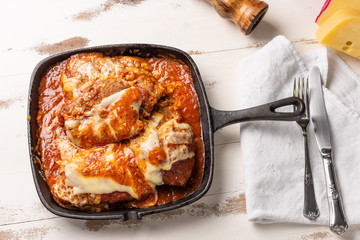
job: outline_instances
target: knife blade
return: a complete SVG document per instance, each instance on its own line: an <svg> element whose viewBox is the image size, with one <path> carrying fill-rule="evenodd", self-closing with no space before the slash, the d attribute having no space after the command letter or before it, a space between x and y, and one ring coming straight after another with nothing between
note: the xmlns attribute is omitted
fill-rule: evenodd
<svg viewBox="0 0 360 240"><path fill-rule="evenodd" d="M318 67L313 67L310 71L310 100L311 120L314 127L315 137L322 157L325 173L326 182L329 206L329 213L330 221L329 219L330 230L339 235L343 234L347 230L348 226L344 213L342 201L339 190L334 164L332 151L331 136L327 113L323 93L321 82L321 75Z"/></svg>

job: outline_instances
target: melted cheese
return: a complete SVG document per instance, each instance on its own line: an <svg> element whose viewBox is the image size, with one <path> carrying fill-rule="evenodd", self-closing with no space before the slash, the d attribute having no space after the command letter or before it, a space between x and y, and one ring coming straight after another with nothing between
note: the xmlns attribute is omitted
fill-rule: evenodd
<svg viewBox="0 0 360 240"><path fill-rule="evenodd" d="M160 127L158 132L160 141L163 142L163 148L167 155L167 160L160 166L164 170L171 170L172 164L178 161L187 159L195 156L195 152L188 147L188 145L192 144L193 140L193 133L189 124L185 123L179 123L175 120L170 120Z"/></svg>
<svg viewBox="0 0 360 240"><path fill-rule="evenodd" d="M93 148L89 150L76 148L68 139L59 139L58 144L62 161L57 163L64 167L65 177L65 185L72 187L72 194L90 193L93 194L104 194L111 193L116 191L129 193L133 197L137 199L138 195L131 185L120 184L110 177L100 176L84 176L81 172L83 168L84 159L88 157L91 153L98 152L105 150L102 156L97 162L103 162L101 165L105 166L108 162L108 166L116 169L116 154L113 148L114 144L111 144L106 147ZM128 147L123 149L125 159L128 159L133 153ZM133 174L126 169L128 177Z"/></svg>
<svg viewBox="0 0 360 240"><path fill-rule="evenodd" d="M150 128L147 128L144 136L145 136L140 143L133 147L134 152L136 157L138 161L145 161L146 165L145 164L146 168L144 170L144 175L146 180L151 184L153 188L157 185L161 185L163 181L162 180L162 175L160 167L158 166L153 165L149 163L149 152L155 148L155 147L159 147L160 145L157 133L153 127L148 127Z"/></svg>
<svg viewBox="0 0 360 240"><path fill-rule="evenodd" d="M140 144L139 149L139 153L137 157L140 159L148 159L149 152L155 148L155 147L160 146L158 136L156 131L152 128L148 128L145 134L146 137L144 139Z"/></svg>
<svg viewBox="0 0 360 240"><path fill-rule="evenodd" d="M63 90L66 92L70 92L74 93L75 91L78 87L81 82L81 76L77 76L69 78L65 77L63 73L62 83L63 85Z"/></svg>
<svg viewBox="0 0 360 240"><path fill-rule="evenodd" d="M90 115L94 114L91 112L96 111L94 112L98 113L100 109L101 110L105 109L111 106L120 100L125 93L131 89L132 88L127 88L129 89L125 89L118 92L103 99L102 100L100 104L94 106L94 109L88 114Z"/></svg>
<svg viewBox="0 0 360 240"><path fill-rule="evenodd" d="M114 71L116 65L115 65L113 61L112 61L108 58L104 58L106 59L101 59L97 62L100 64L101 68L101 72L103 76L103 77L107 78L105 77L111 76Z"/></svg>
<svg viewBox="0 0 360 240"><path fill-rule="evenodd" d="M79 90L88 86L93 83L93 80L97 79L100 75L99 71L93 63L88 59L81 59L83 60L72 61L74 60L69 61L69 68L72 72L72 76L68 77L65 73L62 73L61 78L63 89L67 94L68 97L73 98L77 98L81 96L81 92Z"/></svg>
<svg viewBox="0 0 360 240"><path fill-rule="evenodd" d="M151 113L153 114L151 115L149 123L151 127L156 128L159 124L162 119L163 119L163 115L157 112L153 112L155 113Z"/></svg>
<svg viewBox="0 0 360 240"><path fill-rule="evenodd" d="M193 134L190 126L185 123L179 123L175 120L171 120L162 125L158 131L155 127L160 121L163 115L159 114L151 120L155 122L148 122L146 130L141 139L130 145L130 148L125 147L123 151L126 158L129 156L134 155L140 170L143 172L146 181L152 188L155 193L155 187L163 184L162 175L162 170L170 170L173 164L178 161L187 159L195 156L195 152L189 147L193 142ZM105 149L98 161L103 161L105 165L109 162L114 165L117 157L111 145L104 147L93 148L88 150L75 148L68 140L61 140L58 144L65 167L66 185L73 187L74 194L87 193L99 194L110 193L117 191L122 192L126 192L135 198L139 198L135 190L132 186L123 185L115 181L110 177L96 176L84 176L81 172L81 163L93 152L97 152ZM161 164L155 165L151 164L149 160L149 152L161 146L165 152L167 157ZM109 106L113 101L108 100L101 103L105 106ZM127 175L131 176L130 171Z"/></svg>
<svg viewBox="0 0 360 240"><path fill-rule="evenodd" d="M102 177L86 177L81 174L78 170L78 166L74 163L70 163L65 166L66 185L73 187L74 194L88 193L99 194L104 194L111 193L116 191L129 193L133 198L138 198L138 195L133 191L132 187L119 184L110 178Z"/></svg>
<svg viewBox="0 0 360 240"><path fill-rule="evenodd" d="M162 172L160 167L158 166L153 165L148 162L146 162L146 170L144 175L146 180L151 184L153 188L158 185L162 185L163 183L162 176Z"/></svg>
<svg viewBox="0 0 360 240"><path fill-rule="evenodd" d="M78 73L79 73L84 77L93 78L97 78L97 76L99 73L99 72L96 68L92 62L86 61L81 61L77 68Z"/></svg>
<svg viewBox="0 0 360 240"><path fill-rule="evenodd" d="M133 93L130 91L138 91L136 88L132 87L120 91L106 98L102 99L101 103L95 105L91 111L84 113L84 118L75 120L69 119L65 121L66 134L76 145L81 146L83 145L82 140L86 137L93 136L98 140L105 137L104 134L104 129L109 131L105 134L110 134L108 142L119 141L118 135L132 136L139 131L139 113L141 102L142 102L140 97L138 101L130 103L131 109L137 112L136 116L131 116L130 119L126 118L124 119L120 118L117 108L117 106L123 104L124 96ZM112 119L116 119L122 124L126 124L134 120L136 117L134 126L129 130L125 129L118 125L116 129L114 127L111 123ZM109 111L106 118L101 118L101 113L104 111Z"/></svg>
<svg viewBox="0 0 360 240"><path fill-rule="evenodd" d="M146 168L144 174L147 181L154 186L163 184L162 175L162 170L170 170L173 164L178 161L187 159L195 156L195 152L189 148L188 144L192 143L193 134L190 125L183 123L177 123L176 120L167 121L157 132L153 126L157 126L163 115L159 114L150 121L146 130L145 136L140 143L133 147L134 152L137 159L142 160L146 162ZM167 159L162 163L157 166L154 165L149 162L149 152L160 146L160 141L162 141L163 145L162 147L167 155Z"/></svg>

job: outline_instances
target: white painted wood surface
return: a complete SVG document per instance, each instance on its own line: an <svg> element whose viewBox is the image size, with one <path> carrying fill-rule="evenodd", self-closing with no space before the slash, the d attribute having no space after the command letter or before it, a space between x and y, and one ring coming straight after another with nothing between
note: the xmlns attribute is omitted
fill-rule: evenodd
<svg viewBox="0 0 360 240"><path fill-rule="evenodd" d="M318 226L291 224L279 224L265 225L255 224L247 221L244 199L245 182L243 176L242 162L240 157L241 147L239 140L240 125L229 126L215 133L215 173L213 183L209 191L201 200L187 207L163 214L147 216L140 221L86 221L61 218L50 213L42 205L36 193L31 174L29 161L26 130L26 120L27 94L31 72L39 61L55 51L64 50L75 47L122 43L153 43L167 45L179 48L190 53L199 67L211 105L216 108L226 110L236 110L241 99L236 90L242 86L237 77L236 67L239 60L253 53L277 35L282 34L291 40L301 53L321 46L315 39L315 31L317 27L314 21L324 0L266 0L270 7L264 19L251 35L245 36L230 22L220 17L211 5L202 0L147 0L139 1L69 0L57 1L53 0L13 1L0 0L0 154L1 158L0 179L0 239L174 239L360 239L360 226L352 226L343 237L334 236L326 226ZM360 61L340 53L339 54L355 71L360 72Z"/></svg>

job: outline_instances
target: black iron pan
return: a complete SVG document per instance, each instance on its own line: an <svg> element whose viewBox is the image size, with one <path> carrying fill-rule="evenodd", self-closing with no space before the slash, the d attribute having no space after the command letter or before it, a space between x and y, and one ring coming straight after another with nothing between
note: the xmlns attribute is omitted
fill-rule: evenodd
<svg viewBox="0 0 360 240"><path fill-rule="evenodd" d="M305 107L303 102L298 98L292 97L284 99L253 108L236 111L221 111L210 107L207 98L198 68L195 63L189 55L182 51L171 47L148 44L123 44L119 45L112 45L93 47L68 51L51 56L41 61L35 68L32 74L31 79L28 100L28 114L31 118L28 121L28 136L30 159L35 186L40 199L44 206L51 212L60 216L81 219L92 219L96 220L115 219L141 219L144 215L162 212L182 207L194 202L204 196L210 187L213 175L214 157L214 143L213 139L215 131L227 125L246 121L267 120L293 121L299 119L304 113ZM129 56L152 57L167 56L180 59L188 66L192 76L200 107L201 115L202 137L204 145L204 151L205 157L203 175L200 186L191 194L179 200L166 204L144 208L126 209L94 213L71 210L60 207L53 199L47 184L42 175L41 166L35 162L35 158L40 158L34 150L37 143L37 127L36 117L38 112L39 86L42 78L50 67L74 54L85 52L100 52L106 55L115 56ZM297 106L295 112L276 112L276 108L291 105Z"/></svg>

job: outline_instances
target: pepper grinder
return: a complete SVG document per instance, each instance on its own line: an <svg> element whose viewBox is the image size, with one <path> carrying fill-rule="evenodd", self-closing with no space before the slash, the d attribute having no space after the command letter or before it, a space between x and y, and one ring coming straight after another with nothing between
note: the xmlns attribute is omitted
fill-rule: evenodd
<svg viewBox="0 0 360 240"><path fill-rule="evenodd" d="M234 22L241 31L246 35L250 34L252 31L258 24L266 13L268 9L268 4L262 1L258 0L205 0L215 7L216 11L223 17Z"/></svg>

